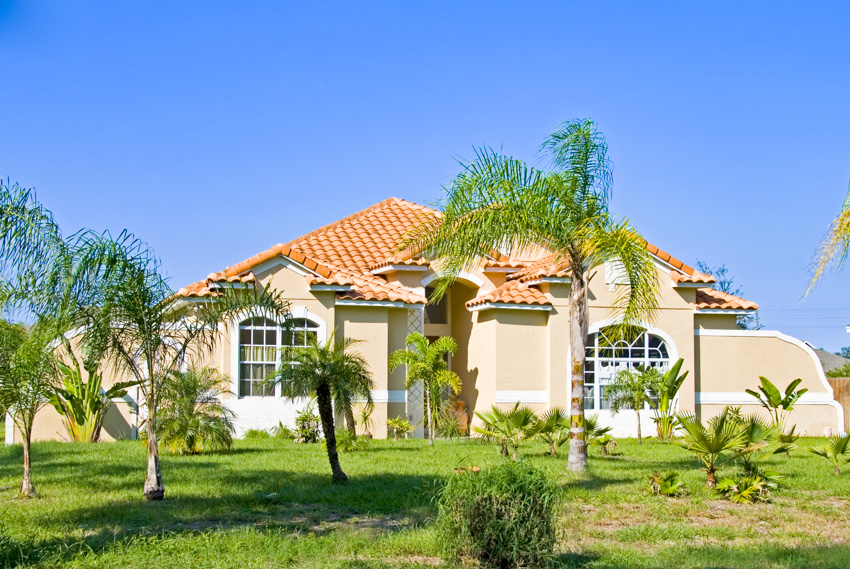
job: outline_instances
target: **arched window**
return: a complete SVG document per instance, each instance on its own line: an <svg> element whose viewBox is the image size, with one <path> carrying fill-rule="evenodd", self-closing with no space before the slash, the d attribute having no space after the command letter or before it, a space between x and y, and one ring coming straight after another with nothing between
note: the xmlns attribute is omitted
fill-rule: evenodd
<svg viewBox="0 0 850 569"><path fill-rule="evenodd" d="M653 367L666 371L670 361L670 351L664 340L656 335L642 331L633 339L616 338L606 327L598 332L589 335L586 351L585 374L585 393L584 408L590 410L606 410L610 407L606 394L607 387L613 380L616 372L638 366Z"/></svg>
<svg viewBox="0 0 850 569"><path fill-rule="evenodd" d="M263 385L265 381L273 375L280 358L280 348L286 346L302 347L307 345L309 336L317 337L319 325L306 318L290 319L284 327L270 319L261 317L252 317L240 323L239 348L239 397L272 396L276 393L273 385Z"/></svg>

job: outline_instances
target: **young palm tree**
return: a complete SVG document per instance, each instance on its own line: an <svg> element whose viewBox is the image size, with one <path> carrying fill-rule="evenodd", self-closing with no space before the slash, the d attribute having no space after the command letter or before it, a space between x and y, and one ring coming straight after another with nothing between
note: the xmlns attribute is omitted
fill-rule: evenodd
<svg viewBox="0 0 850 569"><path fill-rule="evenodd" d="M232 445L234 427L233 423L234 413L222 405L221 395L228 392L227 388L228 378L216 369L209 367L193 367L186 371L171 370L160 394L161 405L157 425L157 437L170 452L181 454L198 454L205 451L228 450Z"/></svg>
<svg viewBox="0 0 850 569"><path fill-rule="evenodd" d="M673 403L678 392L681 388L689 372L679 373L684 360L680 357L668 371L658 377L651 384L649 389L652 396L657 402L656 404L654 422L656 423L658 436L662 440L670 440L673 436L676 424Z"/></svg>
<svg viewBox="0 0 850 569"><path fill-rule="evenodd" d="M453 372L449 371L445 358L446 354L454 355L457 350L457 344L451 336L440 337L432 343L421 333L411 333L406 340L406 348L397 350L390 355L389 366L391 372L403 365L407 368L407 377L405 386L408 390L413 386L419 384L423 387L424 394L423 401L429 440L429 445L433 446L436 427L436 406L445 389L449 388L458 395L461 389L461 379Z"/></svg>
<svg viewBox="0 0 850 569"><path fill-rule="evenodd" d="M13 418L14 425L7 425L7 428L17 428L22 435L23 453L23 474L20 497L35 497L35 489L32 482L30 449L34 421L38 412L49 403L49 399L58 377L55 357L50 342L52 336L38 323L28 331L22 329L14 330L4 323L3 341L5 345L3 351L11 355L7 363L0 371L0 409L8 411Z"/></svg>
<svg viewBox="0 0 850 569"><path fill-rule="evenodd" d="M529 437L535 437L540 439L549 444L550 450L550 454L553 458L557 456L557 449L569 440L570 416L565 410L560 407L554 407L543 414L529 433Z"/></svg>
<svg viewBox="0 0 850 569"><path fill-rule="evenodd" d="M640 413L645 404L653 405L650 395L651 386L658 382L662 375L657 369L639 366L635 369L623 370L617 373L613 381L609 386L607 391L612 413L617 413L622 408L630 408L635 411L637 420L637 435L638 443L642 444Z"/></svg>
<svg viewBox="0 0 850 569"><path fill-rule="evenodd" d="M587 459L584 423L584 367L588 325L587 288L593 268L603 261L617 261L628 282L618 288L614 310L622 313L622 329L652 318L657 303L658 275L651 256L638 232L625 221L618 221L609 212L608 205L611 192L611 170L604 137L589 119L564 122L544 143L541 149L550 155L553 168L545 173L515 158L500 155L489 149L477 150L475 160L463 164L463 170L449 185L440 216L416 229L400 246L428 252L429 257L440 260L443 278L434 292L436 296L443 294L461 271L475 270L485 256L496 250L509 254L541 247L555 254L555 263L569 270L571 281L569 304L571 319L570 345L571 351L571 428L569 468L584 471Z"/></svg>
<svg viewBox="0 0 850 569"><path fill-rule="evenodd" d="M361 340L346 338L335 339L336 329L326 342L321 343L314 337L309 337L307 347L287 347L282 350L282 363L270 381L280 383L282 394L289 399L316 396L317 403L334 483L347 483L348 477L340 467L335 434L333 400L347 397L349 401L367 397L373 387L372 375L364 356L350 349Z"/></svg>
<svg viewBox="0 0 850 569"><path fill-rule="evenodd" d="M706 477L706 485L712 489L716 484L716 470L719 463L734 459L734 454L744 448L745 436L740 426L730 415L728 406L721 414L709 420L707 428L691 413L681 413L677 415L680 426L684 430L683 439L673 441L678 445L695 454L705 467ZM731 457L723 458L724 453L731 453Z"/></svg>
<svg viewBox="0 0 850 569"><path fill-rule="evenodd" d="M850 462L850 433L843 435L837 435L830 438L827 446L810 449L811 452L828 460L834 466L834 473L837 477L840 473L840 465Z"/></svg>
<svg viewBox="0 0 850 569"><path fill-rule="evenodd" d="M513 460L517 460L518 447L521 441L533 435L535 426L538 420L533 410L529 408L516 403L515 407L509 411L504 411L494 406L490 412L475 413L483 423L483 427L475 427L475 431L490 440L500 443L502 456L508 456L508 447L513 447Z"/></svg>

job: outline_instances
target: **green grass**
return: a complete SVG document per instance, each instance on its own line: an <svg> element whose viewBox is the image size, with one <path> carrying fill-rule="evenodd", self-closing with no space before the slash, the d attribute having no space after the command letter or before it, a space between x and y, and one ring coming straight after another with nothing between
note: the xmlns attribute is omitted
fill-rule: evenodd
<svg viewBox="0 0 850 569"><path fill-rule="evenodd" d="M36 443L33 450L34 482L41 497L26 502L14 499L20 482L21 447L0 447L0 522L21 548L26 566L146 568L289 567L379 568L438 566L440 545L432 528L435 493L456 465L486 466L500 461L497 448L470 441L438 441L433 450L421 441L374 441L367 450L341 454L341 461L352 482L345 487L333 486L323 447L270 439L238 442L231 453L181 457L162 456L167 498L162 503L146 503L141 496L146 450L137 441L99 444ZM618 456L602 457L592 448L589 473L577 477L566 471L566 457L549 458L543 445L524 444L520 453L544 470L562 488L563 502L558 514L559 566L596 568L655 567L741 568L850 567L850 470L835 478L828 462L804 450L824 440L806 439L789 459L773 456L768 462L788 477L770 505L737 505L719 500L704 488L704 477L695 460L676 446L651 441L641 446L623 439ZM645 481L652 470L683 470L688 494L676 499L650 496ZM256 492L279 492L274 502L257 499Z"/></svg>

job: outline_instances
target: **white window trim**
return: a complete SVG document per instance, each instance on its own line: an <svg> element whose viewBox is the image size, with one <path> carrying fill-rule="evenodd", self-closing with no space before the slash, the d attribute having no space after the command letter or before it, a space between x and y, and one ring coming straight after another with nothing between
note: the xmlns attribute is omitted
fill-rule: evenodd
<svg viewBox="0 0 850 569"><path fill-rule="evenodd" d="M240 341L240 325L244 320L259 315L246 311L236 316L231 323L231 385L230 390L235 400L248 399L262 399L265 397L239 397L240 365L239 353ZM290 306L289 319L307 319L317 324L317 337L320 342L327 341L327 324L322 318L311 312L304 306ZM281 396L280 385L276 385L274 398L279 399ZM266 317L282 326L283 322L278 319ZM281 344L281 335L278 333L278 352Z"/></svg>

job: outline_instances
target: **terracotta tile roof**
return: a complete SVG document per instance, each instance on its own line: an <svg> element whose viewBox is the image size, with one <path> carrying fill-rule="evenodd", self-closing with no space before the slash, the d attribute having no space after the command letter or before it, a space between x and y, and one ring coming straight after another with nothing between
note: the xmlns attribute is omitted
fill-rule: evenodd
<svg viewBox="0 0 850 569"><path fill-rule="evenodd" d="M466 303L466 307L468 308L489 303L507 303L544 306L551 305L545 294L538 289L527 285L518 281L509 281L497 288L474 298Z"/></svg>
<svg viewBox="0 0 850 569"><path fill-rule="evenodd" d="M692 275L696 272L693 268L654 245L645 241L646 247L649 252L665 262L680 270L688 275Z"/></svg>
<svg viewBox="0 0 850 569"><path fill-rule="evenodd" d="M541 278L567 278L570 276L569 259L562 258L558 261L558 255L552 254L530 263L526 263L523 269L508 276L508 280L517 280L521 282L526 282Z"/></svg>
<svg viewBox="0 0 850 569"><path fill-rule="evenodd" d="M758 309L758 304L711 288L701 288L696 290L696 300L695 307L698 309L725 309L754 310Z"/></svg>
<svg viewBox="0 0 850 569"><path fill-rule="evenodd" d="M206 280L197 282L180 289L177 293L178 296L190 297L201 297L216 296L215 284L224 283L240 283L244 284L256 282L255 275L249 271L242 274L221 278L218 274L214 273L209 275Z"/></svg>
<svg viewBox="0 0 850 569"><path fill-rule="evenodd" d="M415 304L427 304L427 298L403 287L388 283L379 277L369 276L350 275L353 284L349 291L339 293L337 298L349 300L368 300L401 302Z"/></svg>
<svg viewBox="0 0 850 569"><path fill-rule="evenodd" d="M371 272L385 267L394 265L401 266L430 266L430 261L422 257L405 259L401 259L398 255L395 255L369 268Z"/></svg>
<svg viewBox="0 0 850 569"><path fill-rule="evenodd" d="M715 278L709 275L695 271L693 275L671 272L670 276L675 284L683 283L710 284L716 282Z"/></svg>
<svg viewBox="0 0 850 569"><path fill-rule="evenodd" d="M341 273L337 273L331 277L323 277L319 276L310 278L309 283L311 285L349 286L354 284L353 280Z"/></svg>
<svg viewBox="0 0 850 569"><path fill-rule="evenodd" d="M492 268L505 269L521 269L525 267L527 263L519 260L506 259L504 260L489 260L484 263L484 269Z"/></svg>

